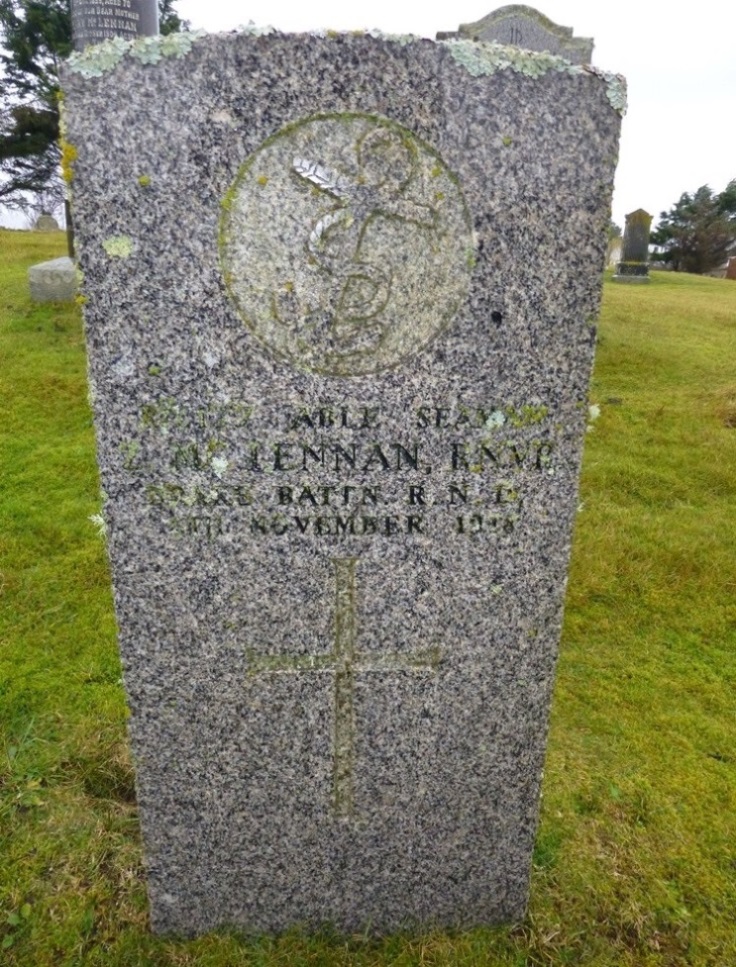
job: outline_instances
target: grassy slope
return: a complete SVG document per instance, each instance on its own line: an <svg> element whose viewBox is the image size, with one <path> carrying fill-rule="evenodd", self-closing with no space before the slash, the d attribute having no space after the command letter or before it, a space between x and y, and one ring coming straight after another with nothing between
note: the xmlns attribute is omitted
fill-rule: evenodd
<svg viewBox="0 0 736 967"><path fill-rule="evenodd" d="M649 287L606 286L597 368L590 398L602 409L587 442L582 499L574 551L529 915L521 927L383 940L288 937L245 941L224 933L188 943L152 938L147 931L145 897L104 548L87 517L97 511L97 488L80 322L75 307L31 307L24 272L34 262L63 253L64 237L0 232L0 799L0 962L21 965L408 965L728 965L736 962L733 911L736 907L736 612L733 569L736 526L731 506L736 485L736 283L657 273Z"/></svg>
<svg viewBox="0 0 736 967"><path fill-rule="evenodd" d="M569 950L572 962L611 964L731 964L736 962L736 938L732 918L736 903L736 605L734 601L736 434L732 428L736 411L736 285L727 281L656 273L647 288L607 284L592 398L603 412L587 442L582 489L583 510L578 519L553 720L541 846L548 842L560 862L538 879L554 890L560 923L579 916L582 936L561 936L559 956Z"/></svg>

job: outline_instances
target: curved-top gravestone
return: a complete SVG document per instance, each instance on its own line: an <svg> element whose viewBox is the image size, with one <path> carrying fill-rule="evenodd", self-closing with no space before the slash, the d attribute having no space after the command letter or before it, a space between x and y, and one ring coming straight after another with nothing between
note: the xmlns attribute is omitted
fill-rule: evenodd
<svg viewBox="0 0 736 967"><path fill-rule="evenodd" d="M50 231L59 231L60 229L59 225L55 218L51 215L43 212L36 220L33 226L36 231L41 231L45 232Z"/></svg>
<svg viewBox="0 0 736 967"><path fill-rule="evenodd" d="M576 64L590 64L594 45L593 39L574 36L572 28L557 24L534 8L524 5L515 4L500 7L473 24L461 24L456 33L442 32L438 34L438 39L462 38L503 44L558 55Z"/></svg>
<svg viewBox="0 0 736 967"><path fill-rule="evenodd" d="M243 34L103 46L76 57L64 72L67 136L77 153L73 182L98 445L154 928L190 934L228 923L256 931L329 923L344 931L490 923L524 915L580 462L623 93L620 80L553 57L472 42L356 35Z"/></svg>

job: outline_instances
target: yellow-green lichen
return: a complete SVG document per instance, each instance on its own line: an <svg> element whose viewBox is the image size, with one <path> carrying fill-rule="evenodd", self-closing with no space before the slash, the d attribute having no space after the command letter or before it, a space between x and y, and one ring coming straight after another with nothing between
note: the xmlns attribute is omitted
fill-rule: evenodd
<svg viewBox="0 0 736 967"><path fill-rule="evenodd" d="M150 186L151 182L151 177L145 174L138 177L138 182L139 186L145 188Z"/></svg>
<svg viewBox="0 0 736 967"><path fill-rule="evenodd" d="M510 424L517 428L537 424L543 421L547 416L549 412L549 408L543 404L524 404L519 410L512 407L507 407L505 411L507 417Z"/></svg>
<svg viewBox="0 0 736 967"><path fill-rule="evenodd" d="M63 139L61 145L61 167L63 180L69 185L73 178L73 166L78 157L78 153L76 147Z"/></svg>
<svg viewBox="0 0 736 967"><path fill-rule="evenodd" d="M102 245L105 251L110 258L116 258L125 259L129 258L133 251L133 241L129 236L113 236L103 241Z"/></svg>

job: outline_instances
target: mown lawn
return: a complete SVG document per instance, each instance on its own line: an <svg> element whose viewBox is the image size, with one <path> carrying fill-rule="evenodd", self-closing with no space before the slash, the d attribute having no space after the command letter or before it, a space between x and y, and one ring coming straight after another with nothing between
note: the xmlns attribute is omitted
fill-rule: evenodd
<svg viewBox="0 0 736 967"><path fill-rule="evenodd" d="M289 936L245 939L225 932L185 943L150 936L105 548L90 517L99 510L91 418L86 400L84 347L78 308L29 304L26 266L64 253L64 236L2 231L0 235L0 915L0 963L25 967L183 965L376 965L715 965L736 965L736 318L736 282L658 273L647 288L606 284L592 400L601 410L588 440L553 715L529 914L519 927L383 939Z"/></svg>

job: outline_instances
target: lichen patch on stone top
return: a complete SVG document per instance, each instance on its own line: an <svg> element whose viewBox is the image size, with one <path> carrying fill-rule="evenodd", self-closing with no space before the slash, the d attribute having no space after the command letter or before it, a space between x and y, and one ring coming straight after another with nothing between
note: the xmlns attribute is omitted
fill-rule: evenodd
<svg viewBox="0 0 736 967"><path fill-rule="evenodd" d="M376 29L364 31L365 35L374 39L406 46L413 43L435 43L447 47L454 60L460 64L473 76L489 75L501 70L510 70L532 78L540 77L552 71L570 74L593 73L606 83L608 99L614 109L623 116L626 109L626 85L623 77L588 65L576 65L558 55L499 44L452 38L429 42L413 34L385 34ZM72 54L67 62L68 69L86 78L99 77L116 67L127 53L142 63L153 65L168 57L183 57L191 51L194 42L208 33L203 30L152 37L142 37L132 41L114 38ZM272 26L258 26L252 22L238 28L238 32L257 37L279 32ZM329 38L356 34L319 30L311 32L314 37Z"/></svg>
<svg viewBox="0 0 736 967"><path fill-rule="evenodd" d="M473 76L489 75L502 70L510 70L532 77L539 77L551 71L574 74L583 72L581 68L572 64L564 58L553 54L526 50L522 48L492 43L451 39L437 42L448 48L451 56Z"/></svg>
<svg viewBox="0 0 736 967"><path fill-rule="evenodd" d="M415 42L419 42L423 39L418 36L411 34L387 34L375 29L365 31L370 36L376 39L397 43L402 46Z"/></svg>
<svg viewBox="0 0 736 967"><path fill-rule="evenodd" d="M66 65L68 69L87 78L98 77L111 70L121 61L125 53L131 47L131 42L126 41L122 38L116 37L96 45L89 46L82 51L73 53L69 58Z"/></svg>
<svg viewBox="0 0 736 967"><path fill-rule="evenodd" d="M460 39L448 39L437 42L447 47L453 59L464 67L473 76L489 75L504 70L510 70L532 78L537 78L553 71L572 75L590 73L602 79L606 83L608 101L619 114L624 115L626 108L626 81L622 76L587 65L576 65L558 55L499 44Z"/></svg>
<svg viewBox="0 0 736 967"><path fill-rule="evenodd" d="M622 116L626 113L627 105L627 86L625 78L621 75L604 71L591 65L585 65L585 70L598 76L606 83L608 99L614 109Z"/></svg>
<svg viewBox="0 0 736 967"><path fill-rule="evenodd" d="M99 77L116 67L127 53L144 64L155 64L167 57L182 57L189 53L195 41L206 35L205 31L200 30L153 37L142 37L130 42L118 37L88 47L71 55L67 62L68 69L86 78Z"/></svg>

